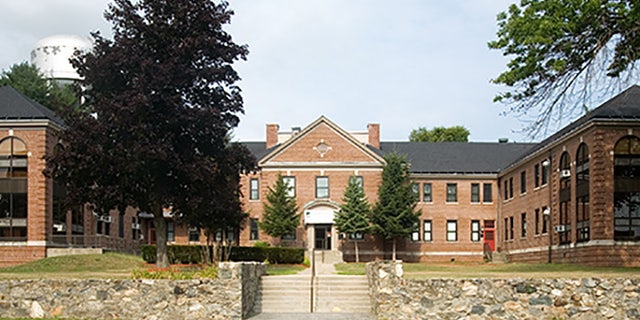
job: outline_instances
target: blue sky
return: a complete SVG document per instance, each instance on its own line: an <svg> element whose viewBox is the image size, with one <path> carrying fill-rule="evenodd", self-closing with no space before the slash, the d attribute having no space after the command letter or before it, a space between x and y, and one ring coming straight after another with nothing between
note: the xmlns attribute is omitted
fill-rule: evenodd
<svg viewBox="0 0 640 320"><path fill-rule="evenodd" d="M278 123L283 131L295 126L305 126L323 114L348 131L365 131L367 123L381 123L381 139L388 141L406 141L411 130L418 127L463 125L471 130L471 141L496 141L501 137L508 137L512 141L527 141L526 135L518 133L523 124L511 116L500 115L506 107L492 102L492 98L501 88L489 82L505 68L507 60L499 51L488 50L486 43L495 38L497 13L506 9L512 0L401 0L395 1L367 0L230 0L230 6L236 13L227 29L237 43L248 44L250 52L247 60L235 65L243 80L239 82L245 102L245 112L235 133L236 139L244 141L264 141L265 123ZM0 39L3 49L0 53L0 69L7 69L13 64L27 60L34 44L41 38L56 34L88 35L90 31L100 30L104 35L110 35L110 27L102 16L109 0L32 0L26 1L0 0Z"/></svg>

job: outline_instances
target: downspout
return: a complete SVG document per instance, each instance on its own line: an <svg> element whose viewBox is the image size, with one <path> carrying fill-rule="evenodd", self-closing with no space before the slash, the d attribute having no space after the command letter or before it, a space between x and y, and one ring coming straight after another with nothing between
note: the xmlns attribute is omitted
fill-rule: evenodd
<svg viewBox="0 0 640 320"><path fill-rule="evenodd" d="M549 215L547 216L548 222L547 231L549 236L548 243L548 263L552 263L552 254L553 236L552 232L553 228L552 209L553 205L552 200L552 193L553 183L556 181L553 177L552 155L552 151L550 149L548 159L549 163L548 168L548 184L547 186L549 190L549 196L548 203Z"/></svg>

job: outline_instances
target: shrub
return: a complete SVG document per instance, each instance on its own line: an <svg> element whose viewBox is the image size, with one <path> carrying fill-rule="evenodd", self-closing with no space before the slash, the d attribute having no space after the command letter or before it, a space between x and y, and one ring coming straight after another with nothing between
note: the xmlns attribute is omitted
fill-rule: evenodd
<svg viewBox="0 0 640 320"><path fill-rule="evenodd" d="M262 241L257 241L254 243L254 247L264 248L266 247L270 247L270 244L268 242Z"/></svg>

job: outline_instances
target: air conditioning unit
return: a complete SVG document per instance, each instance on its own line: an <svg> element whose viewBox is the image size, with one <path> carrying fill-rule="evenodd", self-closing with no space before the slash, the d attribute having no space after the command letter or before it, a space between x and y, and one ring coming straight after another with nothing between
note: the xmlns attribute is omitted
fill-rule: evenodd
<svg viewBox="0 0 640 320"><path fill-rule="evenodd" d="M53 224L53 229L57 232L65 232L66 230L66 225L64 224Z"/></svg>
<svg viewBox="0 0 640 320"><path fill-rule="evenodd" d="M98 219L101 219L99 220L107 223L111 223L112 221L112 217L110 216L102 216Z"/></svg>
<svg viewBox="0 0 640 320"><path fill-rule="evenodd" d="M138 223L132 223L132 229L139 230L141 229L141 225Z"/></svg>
<svg viewBox="0 0 640 320"><path fill-rule="evenodd" d="M563 169L565 170L561 170L561 177L564 178L569 178L571 175L571 171L568 169Z"/></svg>
<svg viewBox="0 0 640 320"><path fill-rule="evenodd" d="M564 225L556 225L555 227L555 231L559 233L567 232L566 231L566 226Z"/></svg>

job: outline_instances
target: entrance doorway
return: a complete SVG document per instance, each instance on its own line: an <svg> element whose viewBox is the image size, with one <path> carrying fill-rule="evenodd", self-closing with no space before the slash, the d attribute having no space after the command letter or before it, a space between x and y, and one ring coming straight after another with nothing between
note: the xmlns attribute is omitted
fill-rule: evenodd
<svg viewBox="0 0 640 320"><path fill-rule="evenodd" d="M320 250L331 250L331 225L314 225L315 241L315 249Z"/></svg>
<svg viewBox="0 0 640 320"><path fill-rule="evenodd" d="M489 247L491 251L495 251L495 240L494 236L495 230L494 220L485 220L484 223L484 232L483 236L485 245Z"/></svg>

